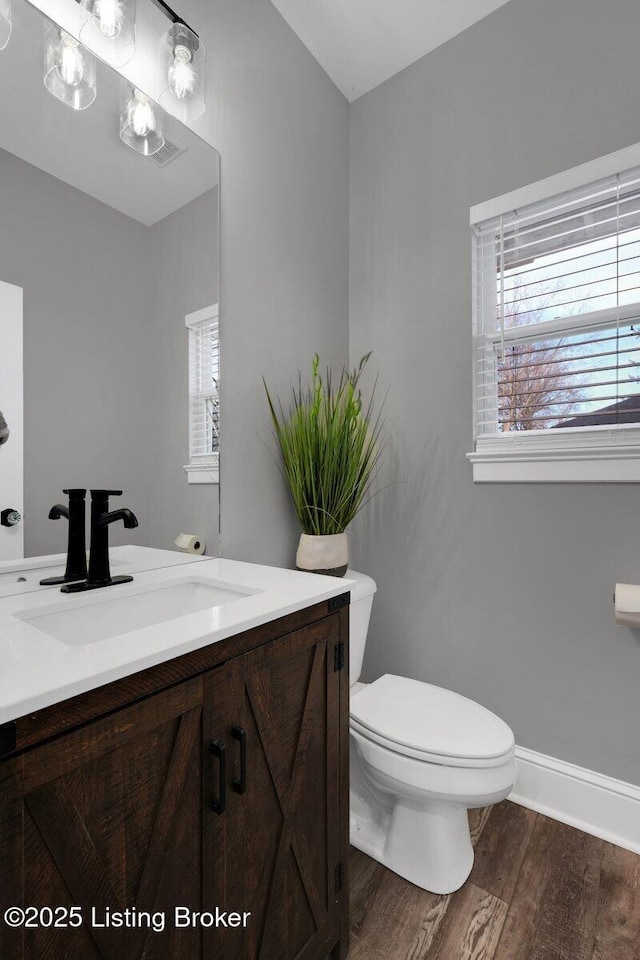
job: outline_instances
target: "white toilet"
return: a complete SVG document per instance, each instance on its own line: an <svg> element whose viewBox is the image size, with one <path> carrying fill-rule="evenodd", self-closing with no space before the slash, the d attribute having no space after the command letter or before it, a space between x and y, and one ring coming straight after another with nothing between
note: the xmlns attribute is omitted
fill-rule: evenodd
<svg viewBox="0 0 640 960"><path fill-rule="evenodd" d="M357 582L351 593L350 622L350 738L351 742L350 837L352 844L390 869L425 890L440 894L452 893L467 880L474 860L466 809L499 802L510 793L515 781L514 736L507 724L482 706L453 692L423 682L387 674L368 685L359 682L376 583L370 578L348 569L346 577Z"/></svg>

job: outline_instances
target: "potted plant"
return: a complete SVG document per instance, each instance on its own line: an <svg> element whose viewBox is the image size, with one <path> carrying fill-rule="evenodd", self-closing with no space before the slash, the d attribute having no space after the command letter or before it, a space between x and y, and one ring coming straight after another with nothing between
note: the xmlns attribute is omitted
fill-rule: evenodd
<svg viewBox="0 0 640 960"><path fill-rule="evenodd" d="M365 355L352 373L343 369L337 388L328 370L324 381L319 372L319 356L313 358L311 384L304 385L300 374L298 386L292 389L291 401L286 413L280 401L276 406L263 379L275 434L282 457L281 471L291 497L302 531L296 557L297 569L336 576L345 576L349 559L346 529L373 494L371 490L380 456L381 411L375 412L375 386L367 405L363 404L359 382L370 354Z"/></svg>

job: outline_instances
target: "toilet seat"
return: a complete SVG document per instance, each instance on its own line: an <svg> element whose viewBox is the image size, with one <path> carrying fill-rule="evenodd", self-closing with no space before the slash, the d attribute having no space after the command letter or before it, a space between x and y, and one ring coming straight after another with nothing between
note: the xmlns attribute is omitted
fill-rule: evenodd
<svg viewBox="0 0 640 960"><path fill-rule="evenodd" d="M484 707L454 692L420 681L392 675L385 675L352 696L350 705L351 728L364 738L400 755L439 765L477 768L499 766L510 760L514 751L514 736L507 724Z"/></svg>
<svg viewBox="0 0 640 960"><path fill-rule="evenodd" d="M351 718L350 730L360 735L363 739L381 746L387 750L400 756L418 760L424 763L451 767L480 769L500 766L506 763L512 758L514 751L513 747L498 757L488 759L466 758L433 753L426 751L420 751L374 733L359 724Z"/></svg>

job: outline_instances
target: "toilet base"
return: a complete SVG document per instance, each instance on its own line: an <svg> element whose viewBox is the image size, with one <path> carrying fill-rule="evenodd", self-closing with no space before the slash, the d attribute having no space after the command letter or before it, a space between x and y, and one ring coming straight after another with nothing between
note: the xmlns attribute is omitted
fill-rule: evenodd
<svg viewBox="0 0 640 960"><path fill-rule="evenodd" d="M351 844L415 885L430 892L442 895L452 893L463 885L471 871L474 859L466 808L448 803L415 804L399 798L387 823L382 825L377 818L355 813L352 808L350 838Z"/></svg>
<svg viewBox="0 0 640 960"><path fill-rule="evenodd" d="M437 894L447 894L459 889L467 879L472 869L474 858L466 808L448 803L415 804L409 801L399 798L394 808L383 854L387 867L418 886Z"/></svg>

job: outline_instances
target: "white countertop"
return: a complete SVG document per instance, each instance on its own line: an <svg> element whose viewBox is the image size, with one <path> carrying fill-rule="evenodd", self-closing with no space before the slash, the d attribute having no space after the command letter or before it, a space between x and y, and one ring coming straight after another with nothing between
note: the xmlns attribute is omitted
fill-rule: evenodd
<svg viewBox="0 0 640 960"><path fill-rule="evenodd" d="M137 574L134 582L74 595L64 594L55 588L0 599L0 642L2 650L2 664L0 668L0 725L173 658L185 654L350 590L353 581L222 559L193 558L198 561ZM120 598L127 598L194 581L199 584L224 584L253 593L223 604L116 636L70 645L51 636L26 618L94 606L98 624L101 604Z"/></svg>
<svg viewBox="0 0 640 960"><path fill-rule="evenodd" d="M60 590L59 586L41 586L39 581L46 577L63 576L66 564L66 554L55 554L0 562L0 598L28 593L35 591ZM110 563L113 575L122 574L133 574L144 571L198 562L209 558L169 550L157 549L134 545L110 547Z"/></svg>

